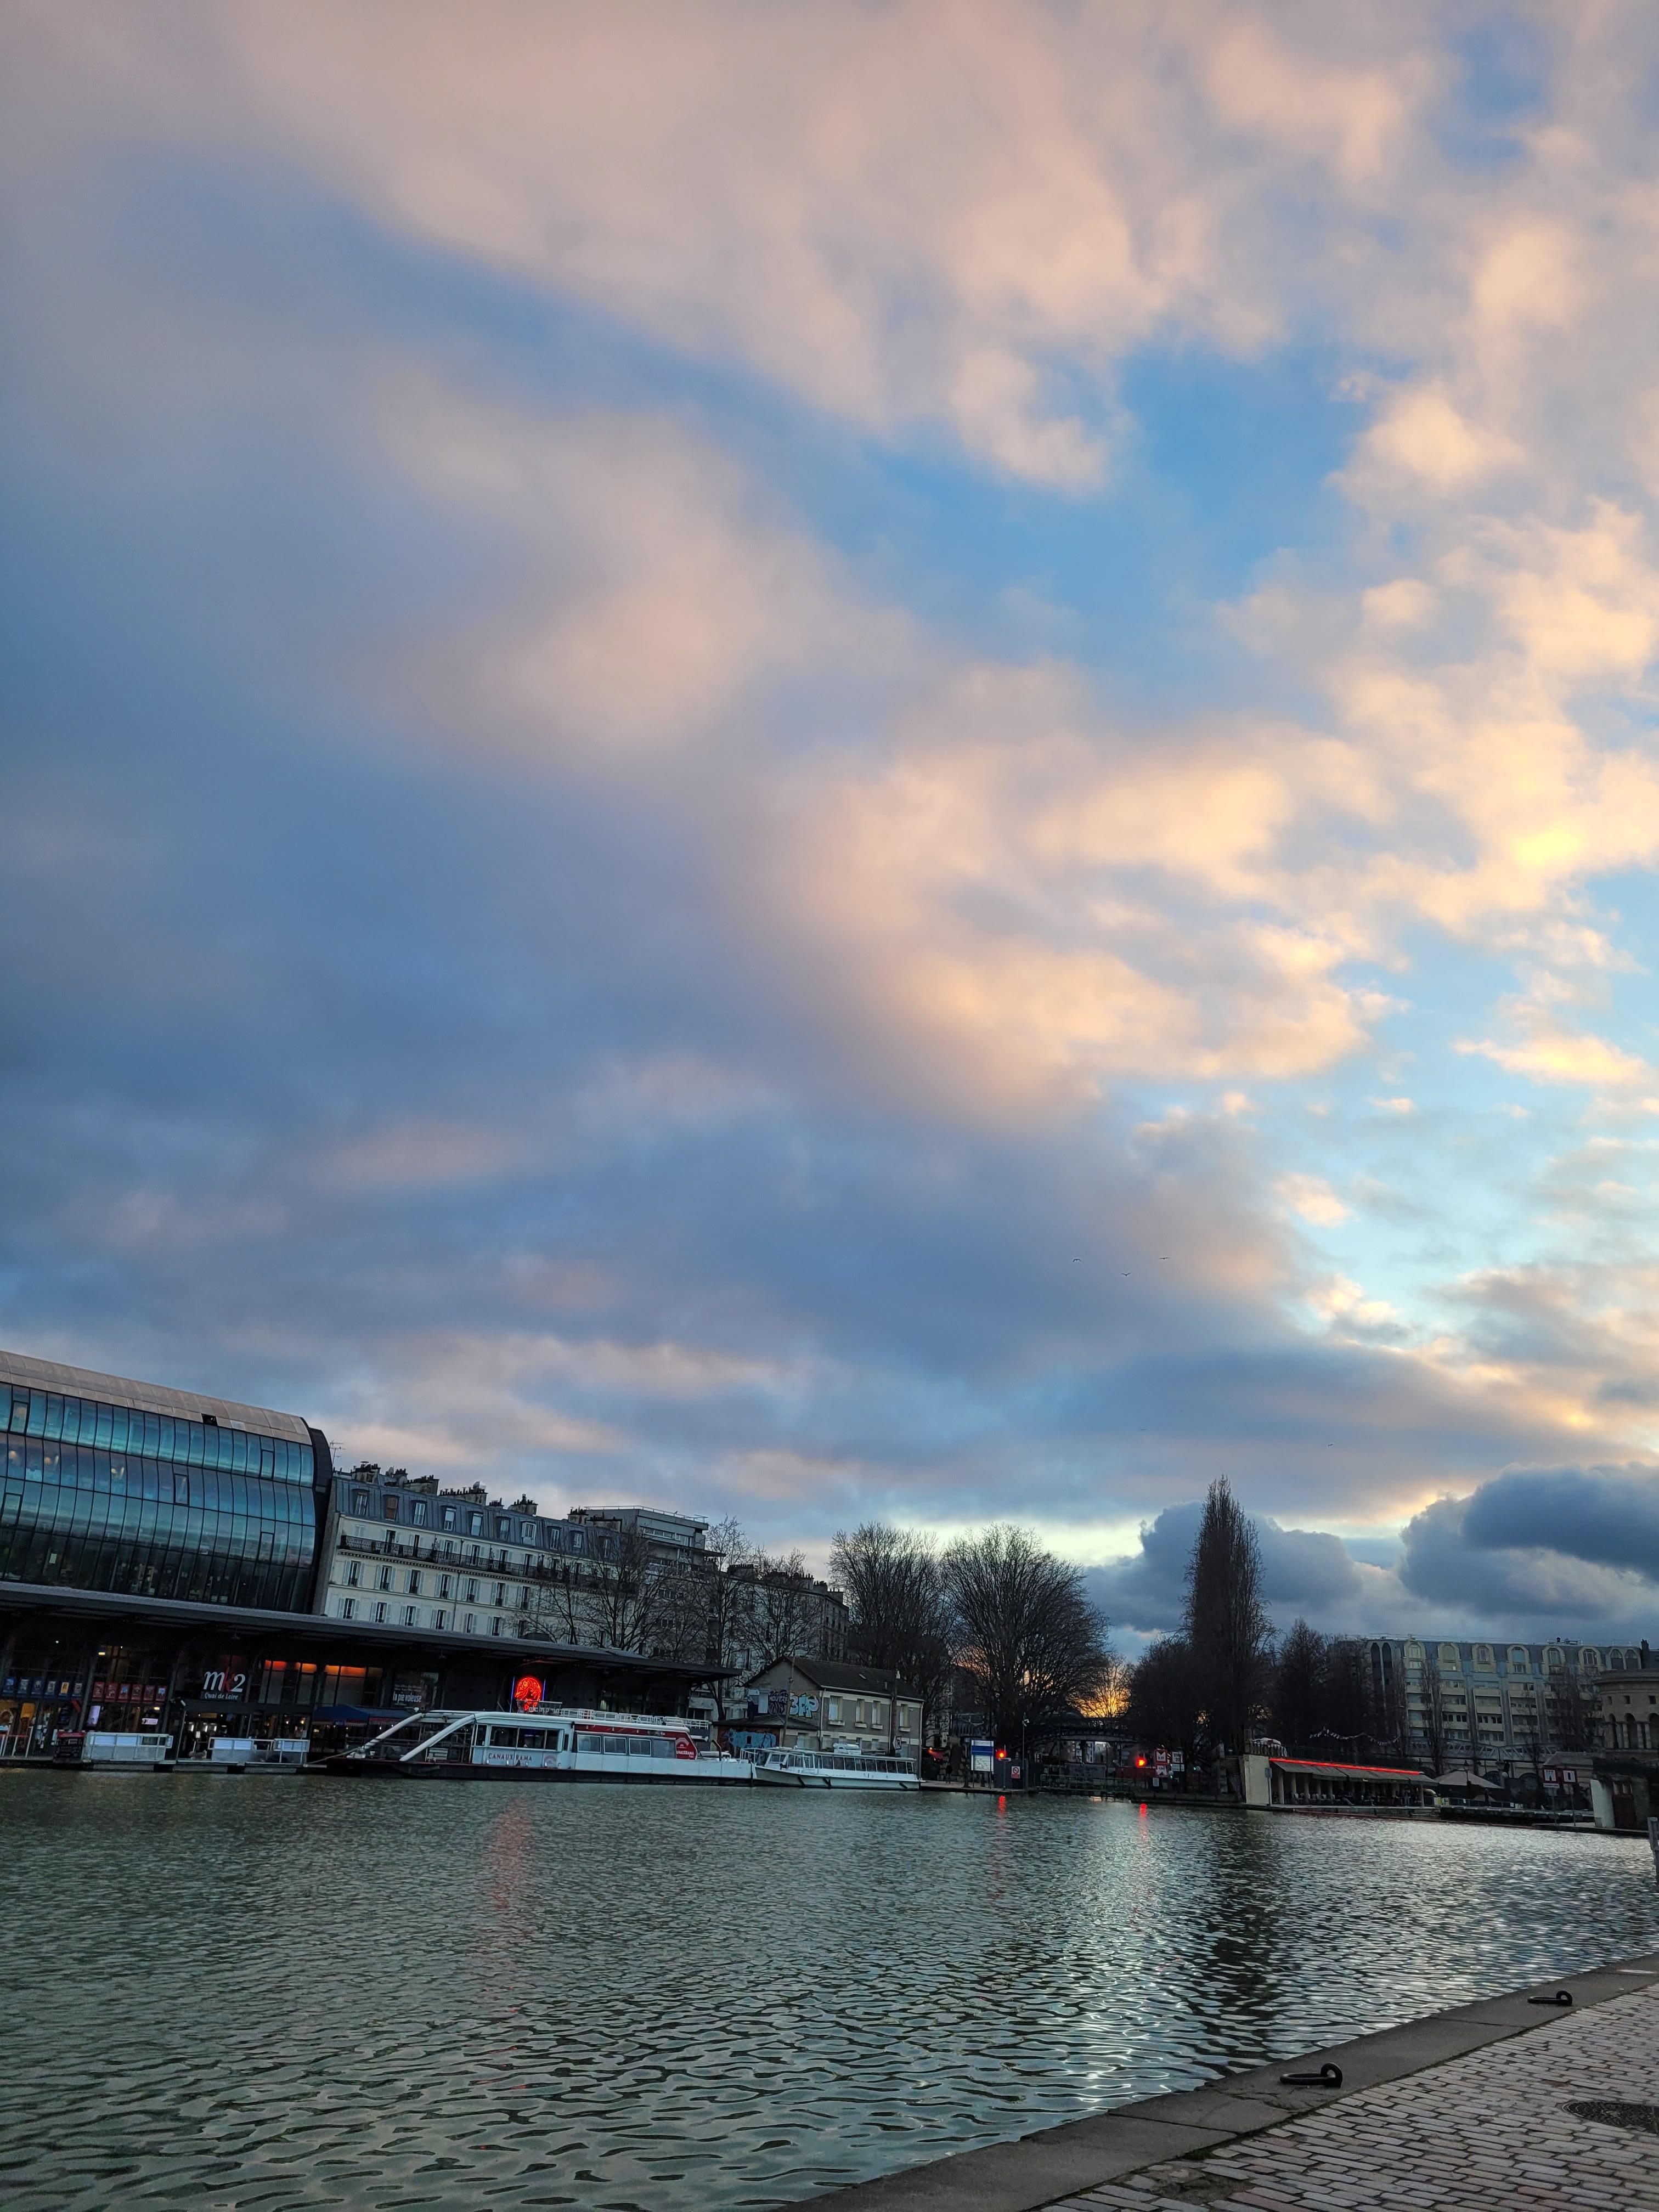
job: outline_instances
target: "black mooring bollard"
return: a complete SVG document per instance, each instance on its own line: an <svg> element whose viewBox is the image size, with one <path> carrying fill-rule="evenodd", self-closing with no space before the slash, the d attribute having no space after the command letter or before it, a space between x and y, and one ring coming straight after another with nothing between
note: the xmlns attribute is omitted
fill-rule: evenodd
<svg viewBox="0 0 1659 2212"><path fill-rule="evenodd" d="M1540 2006L1571 2006L1574 2001L1571 1991L1562 1989L1551 1995L1539 1995L1529 1997L1527 2001L1529 2004Z"/></svg>
<svg viewBox="0 0 1659 2212"><path fill-rule="evenodd" d="M1280 2080L1282 2085L1316 2087L1334 2089L1342 2086L1343 2075L1340 2068L1333 2063L1325 2062L1316 2072L1281 2074Z"/></svg>

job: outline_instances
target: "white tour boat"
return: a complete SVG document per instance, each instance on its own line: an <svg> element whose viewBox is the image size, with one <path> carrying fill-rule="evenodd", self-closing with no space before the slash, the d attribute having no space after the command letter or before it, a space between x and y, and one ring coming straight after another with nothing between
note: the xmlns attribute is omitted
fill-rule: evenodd
<svg viewBox="0 0 1659 2212"><path fill-rule="evenodd" d="M896 1754L866 1753L854 1744L816 1751L793 1747L769 1749L756 1756L753 1779L760 1784L798 1788L920 1790L920 1779L915 1761Z"/></svg>
<svg viewBox="0 0 1659 2212"><path fill-rule="evenodd" d="M705 1725L679 1717L550 1706L526 1711L427 1711L399 1720L360 1748L327 1760L328 1773L353 1778L570 1781L593 1780L689 1784L747 1784L751 1779L751 1761L719 1751L708 1742Z"/></svg>

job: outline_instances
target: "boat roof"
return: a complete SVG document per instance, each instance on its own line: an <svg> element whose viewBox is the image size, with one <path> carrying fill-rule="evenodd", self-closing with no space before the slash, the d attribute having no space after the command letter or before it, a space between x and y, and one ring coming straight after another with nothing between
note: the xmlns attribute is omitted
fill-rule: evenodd
<svg viewBox="0 0 1659 2212"><path fill-rule="evenodd" d="M437 1720L447 1723L463 1720L504 1724L537 1722L593 1724L612 1730L644 1728L685 1732L691 1724L690 1717L605 1711L546 1704L531 1708L430 1708L407 1715L410 1719Z"/></svg>

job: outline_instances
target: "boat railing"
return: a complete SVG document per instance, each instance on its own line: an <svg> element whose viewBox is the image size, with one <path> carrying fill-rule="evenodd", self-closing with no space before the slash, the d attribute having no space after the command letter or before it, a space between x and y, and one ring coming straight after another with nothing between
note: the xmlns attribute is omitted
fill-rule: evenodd
<svg viewBox="0 0 1659 2212"><path fill-rule="evenodd" d="M562 1724L586 1731L611 1734L640 1729L688 1736L702 1748L708 1747L708 1729L679 1716L639 1714L587 1708L545 1705L532 1709L430 1709L405 1715L349 1755L354 1758L395 1758L405 1763L429 1753L434 1746L472 1725L542 1726L550 1733ZM412 1729L420 1732L414 1744L392 1743Z"/></svg>

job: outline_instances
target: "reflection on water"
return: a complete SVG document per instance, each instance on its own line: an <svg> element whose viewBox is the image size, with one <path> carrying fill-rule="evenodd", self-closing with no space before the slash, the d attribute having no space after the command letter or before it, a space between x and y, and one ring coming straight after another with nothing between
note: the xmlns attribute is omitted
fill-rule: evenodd
<svg viewBox="0 0 1659 2212"><path fill-rule="evenodd" d="M14 2212L96 2208L399 2207L399 2212L555 2206L696 2212L774 2204L1548 1975L1659 1946L1659 1908L1645 1842L1036 1802L522 1786L353 1787L314 1779L32 1774L0 1776L1 2191Z"/></svg>

